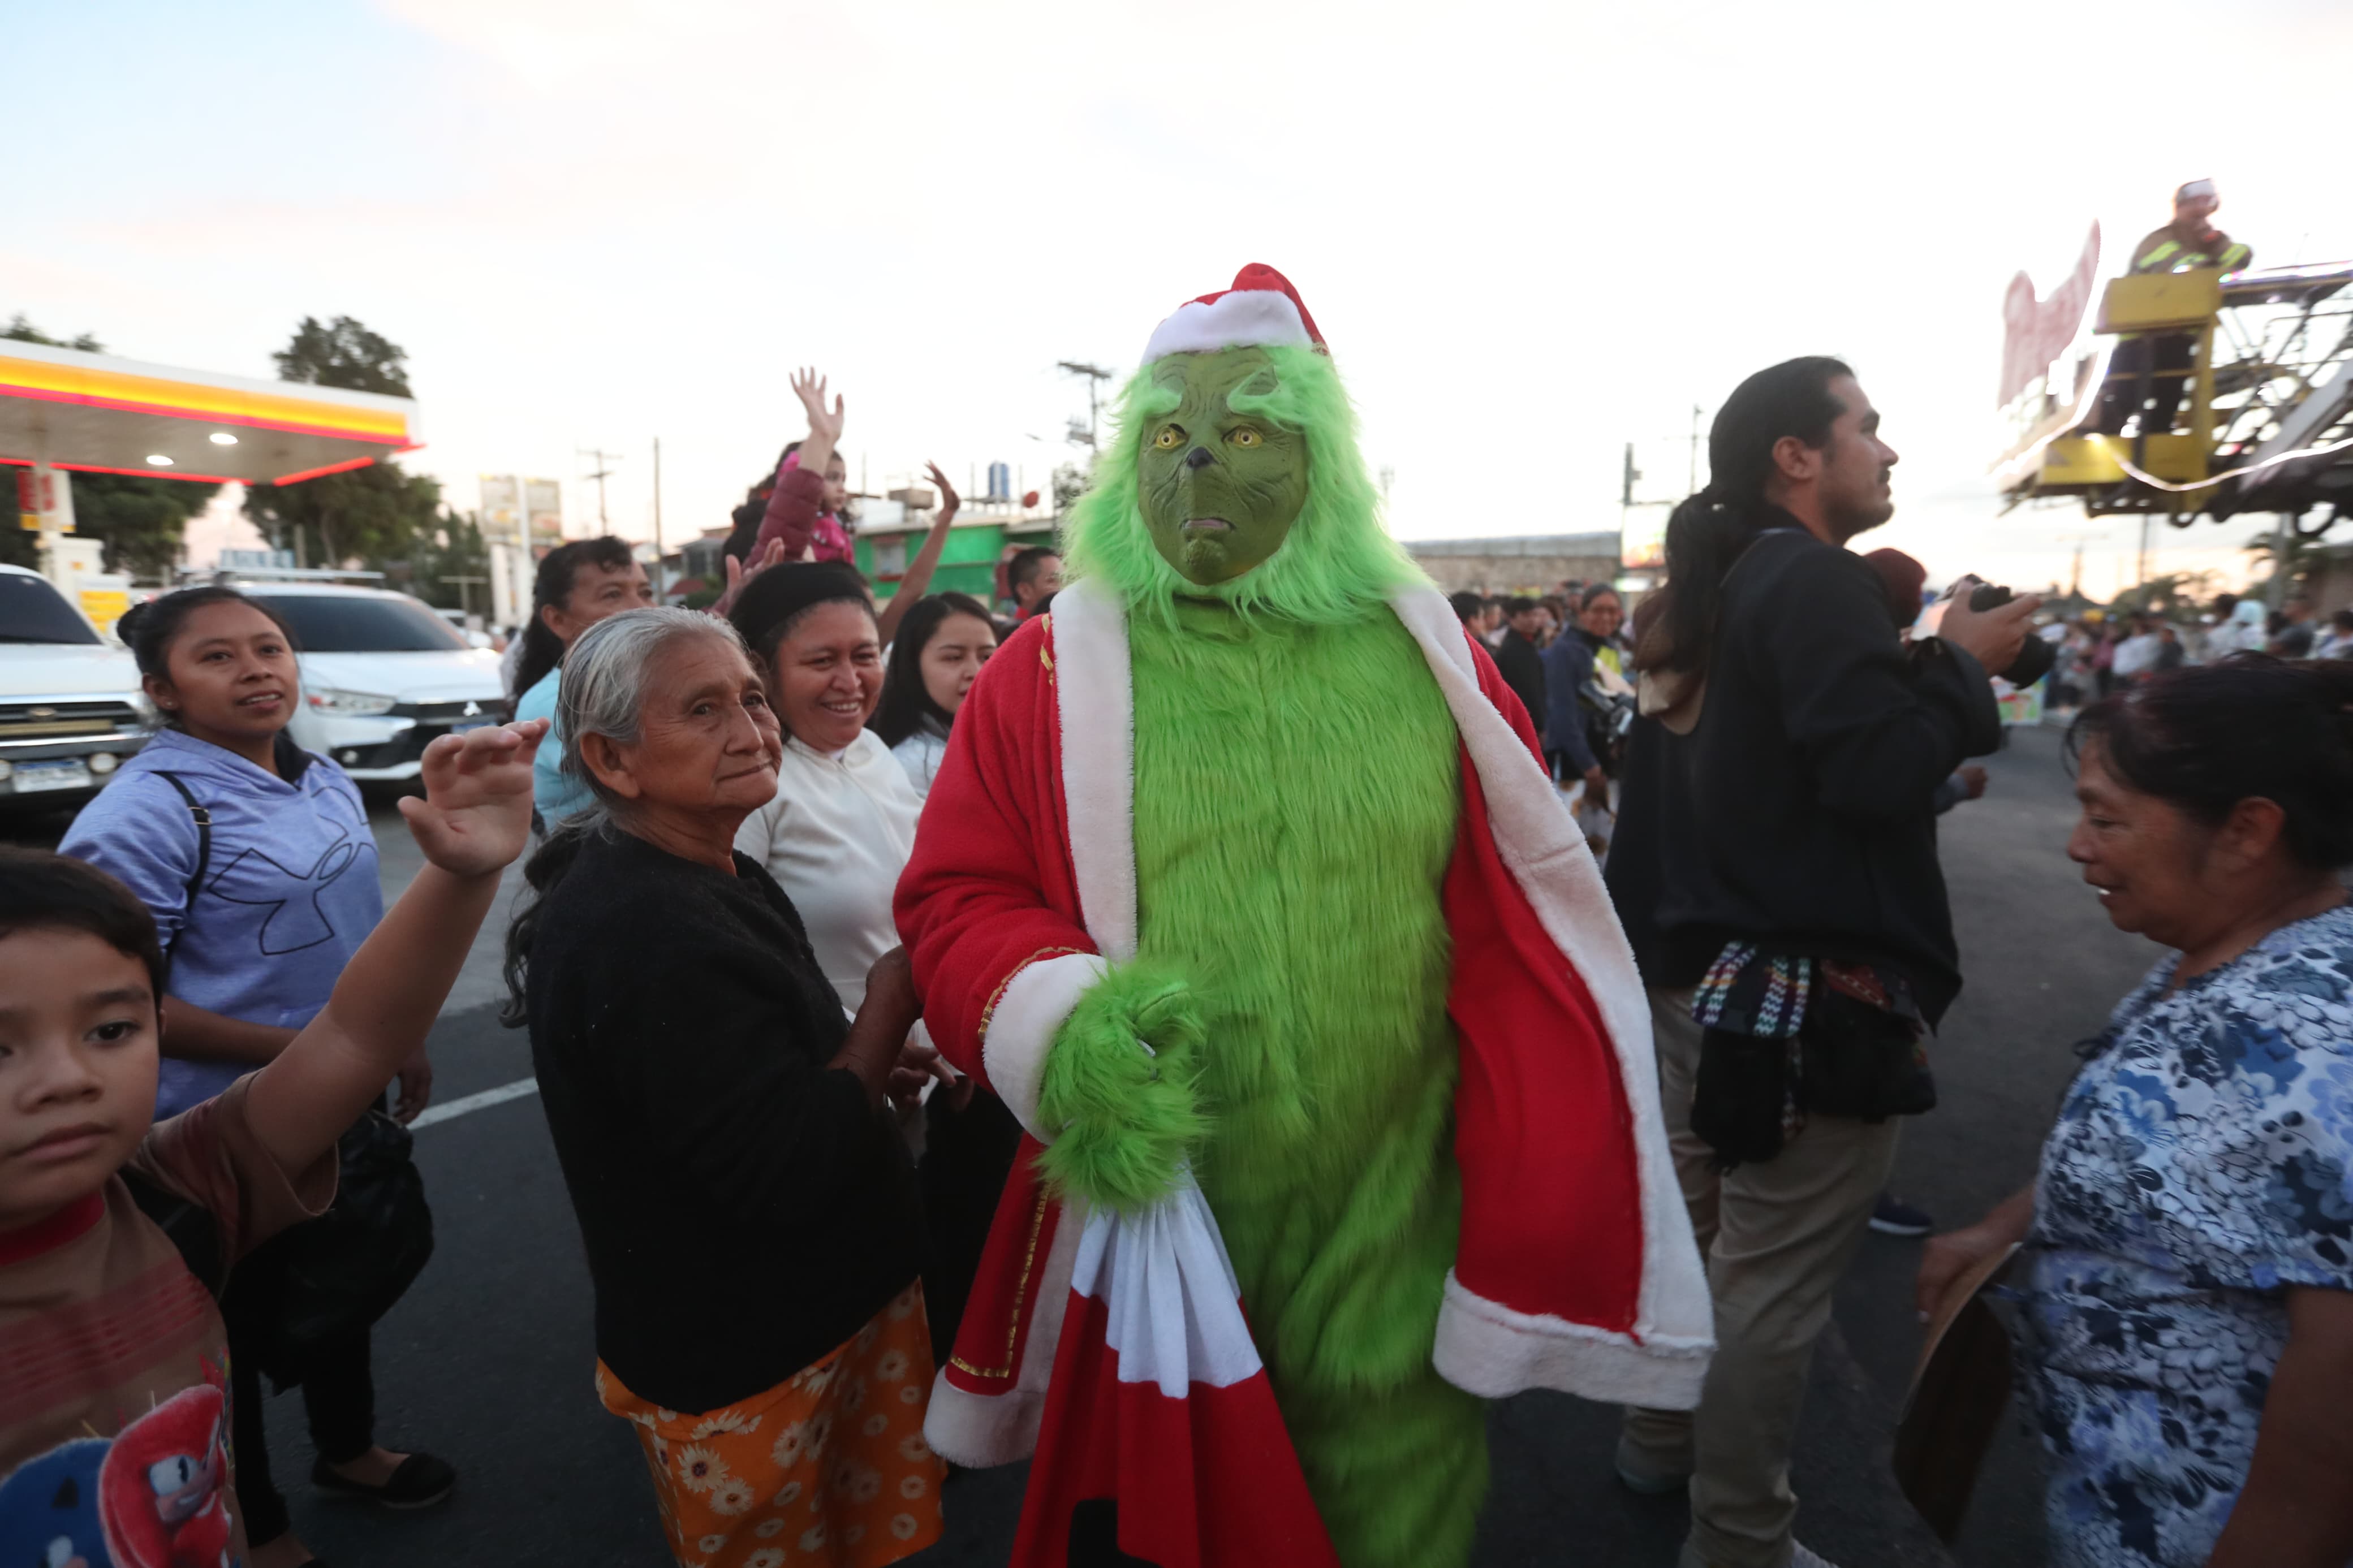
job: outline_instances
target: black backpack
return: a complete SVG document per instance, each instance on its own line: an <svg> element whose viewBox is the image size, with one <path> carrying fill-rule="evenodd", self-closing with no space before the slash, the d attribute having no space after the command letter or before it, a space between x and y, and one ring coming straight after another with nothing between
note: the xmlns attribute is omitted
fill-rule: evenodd
<svg viewBox="0 0 2353 1568"><path fill-rule="evenodd" d="M227 1284L227 1262L218 1221L211 1211L164 1186L134 1166L126 1166L119 1172L137 1207L171 1239L189 1271L218 1303Z"/></svg>
<svg viewBox="0 0 2353 1568"><path fill-rule="evenodd" d="M340 1139L337 1201L327 1213L273 1239L253 1254L250 1289L274 1302L258 1353L262 1365L281 1384L297 1382L315 1352L382 1317L421 1272L435 1246L431 1214L413 1157L411 1133L379 1109L370 1109ZM219 1301L229 1272L217 1219L209 1211L128 1167L121 1173L139 1207L172 1239L190 1271ZM188 883L187 909L192 910L210 860L211 816L177 773L157 770L185 802L199 835L196 868Z"/></svg>

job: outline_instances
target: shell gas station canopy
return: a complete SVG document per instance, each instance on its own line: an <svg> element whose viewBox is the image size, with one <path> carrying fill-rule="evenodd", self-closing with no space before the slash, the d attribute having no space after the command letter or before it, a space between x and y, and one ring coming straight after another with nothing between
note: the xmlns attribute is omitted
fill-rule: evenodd
<svg viewBox="0 0 2353 1568"><path fill-rule="evenodd" d="M139 363L99 353L0 340L0 463L209 481L284 484L362 467L421 444L417 405L410 399L306 384L250 379Z"/></svg>

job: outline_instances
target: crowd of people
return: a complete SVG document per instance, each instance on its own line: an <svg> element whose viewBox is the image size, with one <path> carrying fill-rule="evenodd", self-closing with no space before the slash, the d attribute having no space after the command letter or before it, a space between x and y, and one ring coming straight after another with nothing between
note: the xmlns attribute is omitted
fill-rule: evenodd
<svg viewBox="0 0 2353 1568"><path fill-rule="evenodd" d="M0 1528L33 1497L121 1497L114 1468L137 1462L125 1518L59 1504L49 1567L103 1560L85 1527L168 1542L168 1561L303 1568L263 1437L261 1374L304 1390L319 1487L400 1508L438 1502L459 1483L444 1460L381 1441L374 1420L368 1329L422 1268L431 1233L402 1129L431 1095L424 1039L508 864L533 844L505 948L509 1022L523 1027L596 1296L582 1374L637 1436L676 1561L715 1568L892 1562L939 1539L947 1468L923 1426L1024 1136L1016 1114L934 1047L893 908L944 767L958 768L957 719L1002 638L1053 612L1063 562L1041 548L1009 563L1007 606L926 590L957 500L953 491L895 595L879 607L849 548L840 398L803 373L807 429L739 515L724 595L708 613L665 605L623 542L568 542L542 561L514 668L515 722L433 742L406 816L427 864L387 912L365 810L350 779L285 736L301 689L293 639L265 602L217 586L170 594L125 626L164 727L50 853L0 853L0 1332L25 1350L0 1415ZM1964 982L1935 826L2001 739L1992 682L2036 632L2034 595L1983 610L1955 595L1930 636L1908 637L1920 580L1847 548L1894 510L1880 416L1846 364L1809 357L1758 372L1727 397L1709 436L1710 481L1670 521L1665 586L1633 609L1608 582L1452 605L1560 785L1613 816L1605 882L1646 996L1672 1173L1704 1264L1715 1345L1694 1409L1627 1408L1615 1464L1627 1488L1690 1497L1683 1568L1805 1568L1788 1466L1800 1392L1839 1279L1884 1196L1903 1121L1936 1106L1935 1036ZM2050 1472L2052 1559L2073 1568L2337 1568L2353 1550L2353 618L2291 599L2278 624L2227 595L2192 635L2150 617L2057 629L2082 817L2066 848L2116 923L2172 951L2086 1047L2032 1182L1980 1222L1928 1242L1916 1287L1925 1315L2028 1246L2011 1278Z"/></svg>
<svg viewBox="0 0 2353 1568"><path fill-rule="evenodd" d="M2042 632L2059 655L2051 678L2051 707L2066 711L2184 665L2211 665L2236 653L2263 652L2287 658L2353 658L2353 608L2337 608L2326 622L2317 618L2311 597L2300 593L2287 595L2280 610L2267 610L2260 601L2226 592L2217 595L2204 612L2166 614L2146 608L2092 614L2073 620L2054 622Z"/></svg>

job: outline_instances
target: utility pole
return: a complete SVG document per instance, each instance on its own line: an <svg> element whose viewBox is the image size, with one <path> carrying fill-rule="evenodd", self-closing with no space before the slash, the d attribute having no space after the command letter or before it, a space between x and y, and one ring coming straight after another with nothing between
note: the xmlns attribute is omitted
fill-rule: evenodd
<svg viewBox="0 0 2353 1568"><path fill-rule="evenodd" d="M477 584L488 585L489 578L478 575L442 575L438 580L444 584L455 584L460 587L461 596L461 613L470 623L470 586Z"/></svg>
<svg viewBox="0 0 2353 1568"><path fill-rule="evenodd" d="M1643 477L1634 461L1635 443L1630 441L1625 444L1621 479L1621 504L1619 554L1621 564L1624 560L1624 531L1627 516L1633 503L1633 488Z"/></svg>
<svg viewBox="0 0 2353 1568"><path fill-rule="evenodd" d="M2058 536L2056 542L2071 542L2074 545L2069 586L2070 598L2081 597L2081 580L2084 546L2087 542L2103 541L2108 537L2105 531L2094 532L2084 532Z"/></svg>
<svg viewBox="0 0 2353 1568"><path fill-rule="evenodd" d="M1085 362L1057 362L1061 372L1087 378L1090 412L1083 432L1075 417L1070 422L1067 438L1071 445L1084 445L1092 453L1098 449L1098 432L1101 384L1110 378L1113 373L1107 369Z"/></svg>
<svg viewBox="0 0 2353 1568"><path fill-rule="evenodd" d="M2275 612L2283 609L2287 593L2297 531L2297 515L2284 510L2277 514L2271 546L2271 574L2265 587L2265 604L2267 610Z"/></svg>
<svg viewBox="0 0 2353 1568"><path fill-rule="evenodd" d="M598 490L600 531L607 535L610 531L607 508L607 490L605 482L613 471L607 465L620 460L623 454L604 452L599 447L587 449L579 449L578 456L591 459L596 470L583 477L595 480Z"/></svg>
<svg viewBox="0 0 2353 1568"><path fill-rule="evenodd" d="M653 574L656 602L660 603L666 589L664 579L661 500L661 475L660 439L657 437L652 438L653 529L656 557Z"/></svg>

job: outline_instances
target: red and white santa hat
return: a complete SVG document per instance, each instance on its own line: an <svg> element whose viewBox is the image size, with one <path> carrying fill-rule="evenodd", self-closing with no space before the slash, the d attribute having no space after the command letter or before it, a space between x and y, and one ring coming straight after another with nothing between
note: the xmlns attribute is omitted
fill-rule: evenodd
<svg viewBox="0 0 2353 1568"><path fill-rule="evenodd" d="M1148 364L1173 353L1214 352L1230 347L1291 345L1329 352L1296 289L1282 273L1261 263L1250 263L1238 272L1230 288L1189 300L1159 324L1149 340L1141 363Z"/></svg>

